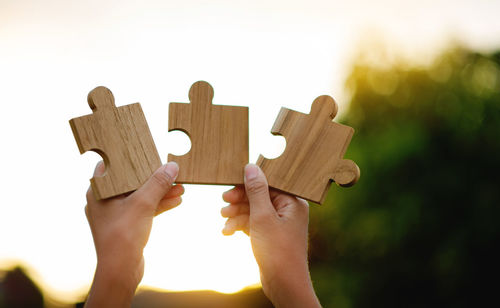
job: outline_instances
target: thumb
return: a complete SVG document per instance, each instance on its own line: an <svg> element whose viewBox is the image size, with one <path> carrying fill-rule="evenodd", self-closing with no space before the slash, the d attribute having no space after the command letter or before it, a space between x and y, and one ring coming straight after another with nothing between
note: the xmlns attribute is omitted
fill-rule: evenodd
<svg viewBox="0 0 500 308"><path fill-rule="evenodd" d="M244 178L246 194L248 198L250 206L250 210L251 216L257 215L259 216L264 215L268 215L275 212L274 208L271 202L267 180L263 172L257 165L253 164L248 164L245 168L245 178Z"/></svg>
<svg viewBox="0 0 500 308"><path fill-rule="evenodd" d="M170 162L160 167L160 168L155 171L151 177L146 181L147 182L129 197L133 200L150 206L155 207L159 204L160 200L169 192L174 182L177 177L179 170L178 164L174 162Z"/></svg>

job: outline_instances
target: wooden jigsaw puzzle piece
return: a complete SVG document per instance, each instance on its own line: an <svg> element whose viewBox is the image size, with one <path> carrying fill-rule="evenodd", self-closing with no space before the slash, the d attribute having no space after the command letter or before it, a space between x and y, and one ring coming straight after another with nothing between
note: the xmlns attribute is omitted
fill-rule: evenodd
<svg viewBox="0 0 500 308"><path fill-rule="evenodd" d="M267 159L260 155L257 162L267 177L269 185L274 188L278 189L317 203L322 203L333 180L341 186L353 185L359 178L359 169L355 163L343 158L354 132L351 127L332 122L337 113L337 105L333 98L327 95L316 98L312 105L310 114L305 114L285 108L281 109L271 131L275 135L280 135L286 138L286 149L280 157L273 159Z"/></svg>
<svg viewBox="0 0 500 308"><path fill-rule="evenodd" d="M208 83L201 80L192 85L189 94L190 103L169 103L169 124L168 131L179 130L187 134L191 141L191 150L183 156L168 154L168 161L174 161L178 163L180 168L177 183L208 184L232 185L243 184L243 177L244 167L248 162L248 107L213 105L212 101L214 94L213 87Z"/></svg>
<svg viewBox="0 0 500 308"><path fill-rule="evenodd" d="M115 106L114 97L110 90L104 87L97 87L88 94L88 104L94 113L73 119L69 121L81 154L90 151L97 152L103 159L106 169L105 174L100 177L94 177L90 180L93 191L97 200L111 197L132 191L140 187L162 163L158 154L141 107L139 103L119 107Z"/></svg>

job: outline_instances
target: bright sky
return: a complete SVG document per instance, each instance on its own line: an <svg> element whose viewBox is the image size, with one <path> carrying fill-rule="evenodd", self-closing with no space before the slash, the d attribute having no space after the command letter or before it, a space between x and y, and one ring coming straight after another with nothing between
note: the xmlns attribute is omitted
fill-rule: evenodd
<svg viewBox="0 0 500 308"><path fill-rule="evenodd" d="M87 93L98 85L104 85L113 91L118 106L137 102L141 103L160 154L164 163L168 153L181 154L189 150L189 138L181 133L167 133L168 102L187 102L189 86L197 80L207 80L215 89L214 104L250 106L250 160L254 162L260 152L271 158L279 155L285 146L284 139L270 135L269 131L281 106L307 113L314 98L323 94L335 96L342 109L345 98L343 87L349 64L363 40L381 37L394 48L416 57L424 58L443 48L452 38L481 49L498 48L500 41L500 2L483 0L361 1L282 0L226 1L93 0L87 1L47 0L0 0L0 128L2 168L0 218L0 268L20 263L27 265L46 291L60 300L75 300L86 291L91 281L95 265L94 247L84 213L85 195L94 166L101 158L95 153L79 154L68 122L71 118L91 113L86 101ZM233 292L259 281L258 269L253 258L248 238L241 234L225 238L221 233L224 221L218 213L222 206L221 193L230 187L186 185L184 201L180 207L157 218L145 253L146 269L143 285L170 290L210 289L225 292Z"/></svg>

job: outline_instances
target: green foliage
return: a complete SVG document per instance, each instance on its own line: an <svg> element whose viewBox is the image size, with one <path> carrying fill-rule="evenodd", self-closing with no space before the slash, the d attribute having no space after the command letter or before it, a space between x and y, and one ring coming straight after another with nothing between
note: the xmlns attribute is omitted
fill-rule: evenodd
<svg viewBox="0 0 500 308"><path fill-rule="evenodd" d="M495 249L500 237L499 221L500 215L500 158L500 53L485 55L457 48L442 55L429 67L414 67L398 64L386 69L373 64L359 63L354 66L347 83L352 95L349 110L342 122L355 128L355 133L346 157L355 161L361 169L361 180L351 188L332 188L323 206L311 205L311 273L320 299L325 307L412 307L445 306L466 307L475 306L494 297L494 286L486 280L496 278L498 254Z"/></svg>

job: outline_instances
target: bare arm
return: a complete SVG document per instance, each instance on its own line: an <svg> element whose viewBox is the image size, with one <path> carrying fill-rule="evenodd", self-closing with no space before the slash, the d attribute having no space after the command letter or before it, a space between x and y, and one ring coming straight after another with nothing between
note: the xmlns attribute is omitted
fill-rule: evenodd
<svg viewBox="0 0 500 308"><path fill-rule="evenodd" d="M98 201L94 197L91 188L87 193L87 204L85 210L94 241L97 257L97 266L92 286L85 307L89 308L98 307L130 307L135 291L143 276L144 270L143 250L148 240L154 216L179 205L184 189L181 185L172 186L178 173L178 166L174 163L170 163L159 168L143 186L132 194ZM96 166L95 175L99 176L104 173L104 167L101 163Z"/></svg>
<svg viewBox="0 0 500 308"><path fill-rule="evenodd" d="M313 288L310 277L307 257L309 208L305 201L284 193L269 189L265 175L257 166L249 164L245 169L245 187L237 187L223 194L223 199L231 204L221 210L221 215L228 218L223 230L223 234L230 235L238 230L242 230L250 236L253 252L260 269L261 279L264 292L276 307L321 307Z"/></svg>

